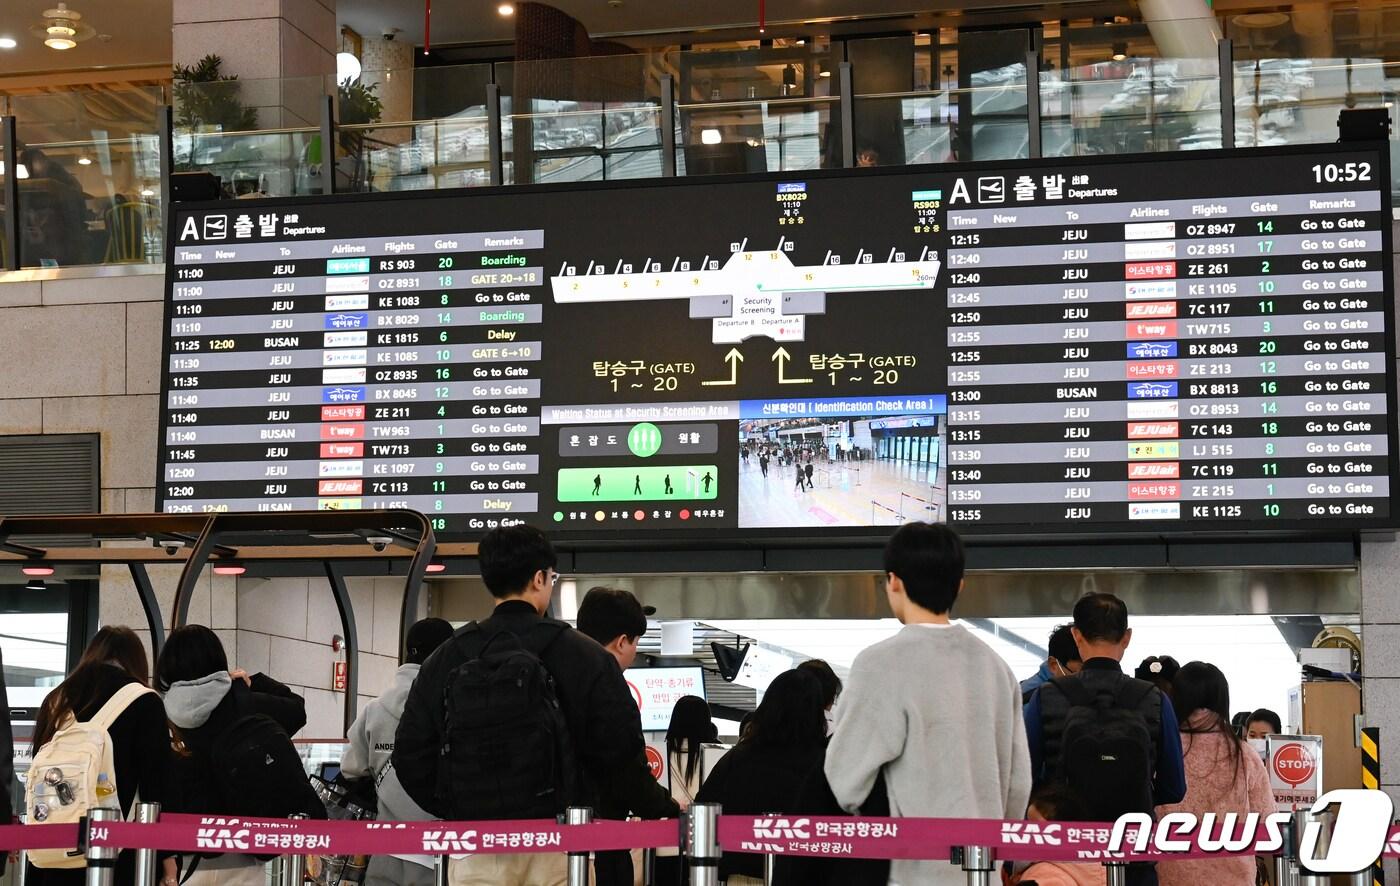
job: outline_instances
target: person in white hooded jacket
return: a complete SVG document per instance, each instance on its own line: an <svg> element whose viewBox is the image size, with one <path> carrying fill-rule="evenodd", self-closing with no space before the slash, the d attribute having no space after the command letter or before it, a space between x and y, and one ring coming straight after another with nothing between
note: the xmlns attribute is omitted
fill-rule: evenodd
<svg viewBox="0 0 1400 886"><path fill-rule="evenodd" d="M407 697L423 662L454 633L452 625L443 619L429 618L415 623L407 633L406 662L397 669L392 686L379 698L367 704L351 728L347 747L341 762L341 774L348 778L370 777L374 779L378 805L378 818L387 821L423 821L435 818L411 799L401 785L391 763L395 736ZM415 855L373 856L366 872L365 886L434 886L433 857Z"/></svg>

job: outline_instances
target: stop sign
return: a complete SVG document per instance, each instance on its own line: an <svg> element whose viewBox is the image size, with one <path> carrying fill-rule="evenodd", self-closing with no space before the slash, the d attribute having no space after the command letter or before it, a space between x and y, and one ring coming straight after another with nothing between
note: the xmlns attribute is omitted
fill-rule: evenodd
<svg viewBox="0 0 1400 886"><path fill-rule="evenodd" d="M654 779L660 780L663 773L663 768L664 762L661 753L654 747L648 745L645 749L646 758L649 769Z"/></svg>
<svg viewBox="0 0 1400 886"><path fill-rule="evenodd" d="M1313 777L1316 765L1312 755L1303 745L1296 743L1289 743L1275 750L1270 762L1276 776L1286 784L1296 787L1310 781Z"/></svg>

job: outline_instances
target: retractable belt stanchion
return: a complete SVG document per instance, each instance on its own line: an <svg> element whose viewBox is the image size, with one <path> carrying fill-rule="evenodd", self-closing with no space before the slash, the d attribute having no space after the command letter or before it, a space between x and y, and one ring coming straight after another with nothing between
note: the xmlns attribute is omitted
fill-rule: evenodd
<svg viewBox="0 0 1400 886"><path fill-rule="evenodd" d="M980 846L965 847L962 868L967 873L967 886L992 886L995 864L992 850L988 847Z"/></svg>
<svg viewBox="0 0 1400 886"><path fill-rule="evenodd" d="M1106 876L1106 886L1126 886L1128 866L1127 862L1105 862L1104 865Z"/></svg>
<svg viewBox="0 0 1400 886"><path fill-rule="evenodd" d="M1285 824L1283 844L1274 858L1274 886L1298 886L1299 875L1297 866L1295 862L1296 856L1295 819L1291 819Z"/></svg>
<svg viewBox="0 0 1400 886"><path fill-rule="evenodd" d="M717 824L721 809L719 804L698 803L691 806L686 814L685 837L685 851L690 867L689 886L718 886L718 867L721 853L718 844Z"/></svg>
<svg viewBox="0 0 1400 886"><path fill-rule="evenodd" d="M282 857L280 875L275 886L303 886L306 870L306 857L302 855L287 855ZM306 820L308 816L300 813L288 817L294 820Z"/></svg>
<svg viewBox="0 0 1400 886"><path fill-rule="evenodd" d="M1300 810L1294 813L1293 823L1294 845L1294 859L1301 858L1298 850L1310 824L1315 824L1319 833L1314 850L1318 858L1325 858L1330 844L1332 819L1330 815L1314 816L1309 810ZM1298 873L1297 886L1330 886L1330 877L1314 873L1308 870L1298 860L1297 865Z"/></svg>
<svg viewBox="0 0 1400 886"><path fill-rule="evenodd" d="M588 851L568 853L567 862L567 886L589 886L589 855ZM593 820L593 809L585 807L570 807L566 809L565 823L569 825L583 825L590 824Z"/></svg>
<svg viewBox="0 0 1400 886"><path fill-rule="evenodd" d="M110 847L95 846L84 835L86 867L85 886L112 886L118 850ZM121 821L122 816L120 810L108 807L96 807L88 810L88 830L105 822Z"/></svg>
<svg viewBox="0 0 1400 886"><path fill-rule="evenodd" d="M17 854L16 869L14 879L14 886L27 886L27 875L28 863L27 854L24 850L20 850ZM27 817L24 813L16 816L16 822L21 825L26 823Z"/></svg>
<svg viewBox="0 0 1400 886"><path fill-rule="evenodd" d="M764 871L763 880L764 886L773 886L775 878L776 854L770 853L764 856Z"/></svg>
<svg viewBox="0 0 1400 886"><path fill-rule="evenodd" d="M642 880L643 886L655 886L656 849L644 849L642 856Z"/></svg>
<svg viewBox="0 0 1400 886"><path fill-rule="evenodd" d="M155 886L158 880L157 871L157 851L152 848L135 849L135 886ZM134 820L139 823L146 824L157 823L160 815L160 804L143 802L136 805Z"/></svg>
<svg viewBox="0 0 1400 886"><path fill-rule="evenodd" d="M435 856L434 873L436 886L448 886L449 880L449 870L450 856L445 855Z"/></svg>

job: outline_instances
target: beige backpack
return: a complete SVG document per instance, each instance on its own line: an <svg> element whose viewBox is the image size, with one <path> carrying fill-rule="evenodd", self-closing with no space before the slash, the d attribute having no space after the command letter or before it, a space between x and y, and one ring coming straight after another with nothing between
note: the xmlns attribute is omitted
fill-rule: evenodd
<svg viewBox="0 0 1400 886"><path fill-rule="evenodd" d="M28 771L25 796L26 824L77 823L92 808L106 803L117 805L116 780L110 726L137 698L154 690L134 682L125 685L108 700L92 719L79 723L70 713L51 740L35 753ZM27 850L28 858L35 867L51 869L84 868L85 861L82 851L75 848ZM99 778L104 773L111 790L111 798L100 798L97 793Z"/></svg>

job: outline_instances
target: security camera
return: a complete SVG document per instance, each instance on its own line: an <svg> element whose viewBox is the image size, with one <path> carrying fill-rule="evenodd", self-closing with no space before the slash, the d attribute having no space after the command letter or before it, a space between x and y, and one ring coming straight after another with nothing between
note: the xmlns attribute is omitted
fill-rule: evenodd
<svg viewBox="0 0 1400 886"><path fill-rule="evenodd" d="M382 38L387 41L393 41L400 29L396 28L388 28L382 31Z"/></svg>
<svg viewBox="0 0 1400 886"><path fill-rule="evenodd" d="M382 552L392 543L393 539L389 537L379 536L369 536L365 539L373 548L377 552Z"/></svg>

